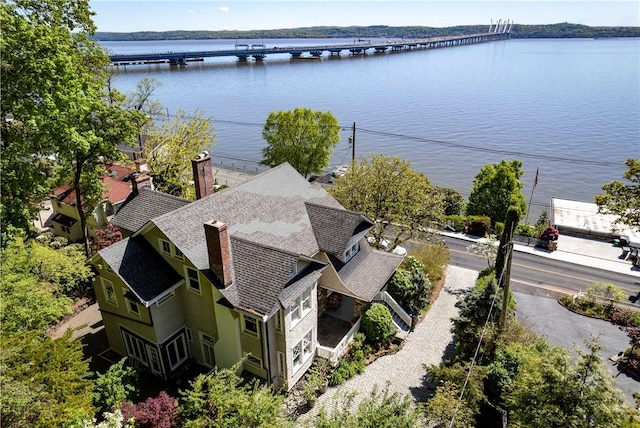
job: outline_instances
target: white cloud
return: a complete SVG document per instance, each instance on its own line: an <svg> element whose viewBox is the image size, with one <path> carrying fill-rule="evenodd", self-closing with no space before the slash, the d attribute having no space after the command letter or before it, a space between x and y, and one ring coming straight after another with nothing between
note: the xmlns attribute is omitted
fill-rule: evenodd
<svg viewBox="0 0 640 428"><path fill-rule="evenodd" d="M218 10L222 12L229 12L230 8L227 6L221 6L223 7L219 7Z"/></svg>
<svg viewBox="0 0 640 428"><path fill-rule="evenodd" d="M189 14L193 14L195 11L191 9L187 11Z"/></svg>

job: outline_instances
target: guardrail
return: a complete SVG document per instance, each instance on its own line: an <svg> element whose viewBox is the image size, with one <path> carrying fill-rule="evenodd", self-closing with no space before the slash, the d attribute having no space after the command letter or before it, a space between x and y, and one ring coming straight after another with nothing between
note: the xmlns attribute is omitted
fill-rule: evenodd
<svg viewBox="0 0 640 428"><path fill-rule="evenodd" d="M388 304L398 315L405 323L408 327L412 325L412 320L410 315L406 313L402 307L385 291L381 291L376 294L373 300L375 301L377 300L382 301Z"/></svg>
<svg viewBox="0 0 640 428"><path fill-rule="evenodd" d="M343 338L336 346L335 348L330 348L325 346L319 345L317 347L317 356L328 360L334 365L338 364L338 359L346 353L348 349L348 345L353 341L355 334L359 331L360 327L360 318L356 322Z"/></svg>

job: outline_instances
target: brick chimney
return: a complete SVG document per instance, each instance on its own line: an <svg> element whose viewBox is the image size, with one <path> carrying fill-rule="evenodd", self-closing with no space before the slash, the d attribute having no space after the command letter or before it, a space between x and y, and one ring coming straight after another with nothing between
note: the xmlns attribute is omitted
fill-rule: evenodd
<svg viewBox="0 0 640 428"><path fill-rule="evenodd" d="M209 264L211 270L222 282L225 288L232 284L234 275L231 254L230 242L228 234L227 224L216 220L213 220L204 224Z"/></svg>
<svg viewBox="0 0 640 428"><path fill-rule="evenodd" d="M214 193L214 186L213 169L210 156L208 152L204 151L191 161L192 163L193 177L195 185L196 199L200 199Z"/></svg>
<svg viewBox="0 0 640 428"><path fill-rule="evenodd" d="M133 173L131 176L132 191L134 194L138 194L140 189L144 188L148 188L154 190L151 176L145 174Z"/></svg>

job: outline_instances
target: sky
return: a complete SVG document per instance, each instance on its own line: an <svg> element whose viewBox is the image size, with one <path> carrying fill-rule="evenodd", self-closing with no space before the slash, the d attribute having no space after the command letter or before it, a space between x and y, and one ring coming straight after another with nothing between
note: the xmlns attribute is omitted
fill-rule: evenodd
<svg viewBox="0 0 640 428"><path fill-rule="evenodd" d="M94 19L99 31L120 32L184 30L252 30L275 29L315 26L366 26L370 25L446 27L460 25L487 24L508 19L518 24L550 24L566 22L594 26L640 26L640 0L605 1L591 0L499 0L495 1L475 0L408 0L404 1L386 0L296 0L255 1L247 0L209 1L145 0L89 0L95 14Z"/></svg>

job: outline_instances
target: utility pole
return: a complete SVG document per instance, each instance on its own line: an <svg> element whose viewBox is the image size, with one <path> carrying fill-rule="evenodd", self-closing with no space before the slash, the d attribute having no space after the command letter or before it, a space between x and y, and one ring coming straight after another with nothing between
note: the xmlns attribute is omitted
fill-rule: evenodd
<svg viewBox="0 0 640 428"><path fill-rule="evenodd" d="M355 153L356 133L356 122L353 122L352 131L351 141L352 149L352 163L355 163Z"/></svg>
<svg viewBox="0 0 640 428"><path fill-rule="evenodd" d="M503 286L502 309L500 314L499 329L500 331L504 331L506 320L506 315L508 307L510 286L510 280L511 268L513 256L513 243L512 241L508 243L507 258L507 262L503 280L501 281Z"/></svg>

